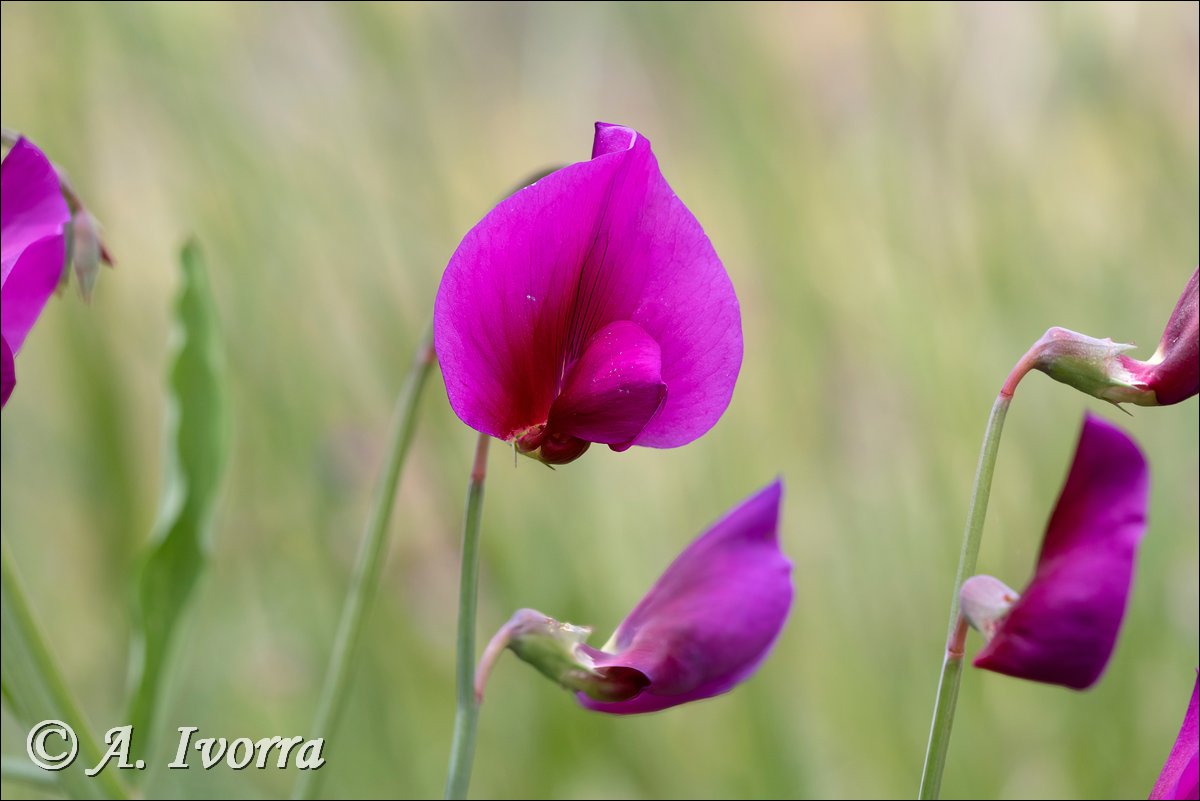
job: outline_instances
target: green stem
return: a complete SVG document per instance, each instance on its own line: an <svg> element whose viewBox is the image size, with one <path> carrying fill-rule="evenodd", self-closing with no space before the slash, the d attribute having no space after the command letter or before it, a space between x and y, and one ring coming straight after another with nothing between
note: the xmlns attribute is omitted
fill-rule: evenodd
<svg viewBox="0 0 1200 801"><path fill-rule="evenodd" d="M14 561L6 539L0 543L0 629L3 635L3 647L0 651L3 671L3 694L13 713L23 726L32 726L46 720L60 720L70 725L77 738L78 756L70 766L47 777L54 777L70 797L125 799L129 795L117 776L115 765L110 764L93 777L87 777L83 771L99 765L103 752L92 735L91 727L65 683L32 612L23 588L16 575ZM55 737L51 742L56 752L63 743Z"/></svg>
<svg viewBox="0 0 1200 801"><path fill-rule="evenodd" d="M474 464L469 483L464 525L457 639L456 673L457 677L455 723L445 795L446 799L466 799L473 758L479 707L474 687L476 609L479 568L479 536L489 436L481 433L477 446Z"/></svg>
<svg viewBox="0 0 1200 801"><path fill-rule="evenodd" d="M421 392L435 360L431 333L428 329L422 337L414 355L414 359L397 401L386 464L377 484L351 582L345 599L313 725L307 736L329 738L336 730L367 611L378 590L380 575L388 543L389 523L394 506L403 465L412 442ZM318 794L325 770L299 771L292 795L292 799L312 799Z"/></svg>
<svg viewBox="0 0 1200 801"><path fill-rule="evenodd" d="M992 408L987 425L976 472L952 598L948 633L919 793L919 799L938 799L960 686L967 625L960 615L960 592L963 582L975 572L1002 430L1009 405L1019 383L1028 372L1036 367L1040 343L1035 343L1015 365L1006 379Z"/></svg>
<svg viewBox="0 0 1200 801"><path fill-rule="evenodd" d="M7 781L19 782L35 787L51 791L58 789L54 773L39 768L25 757L3 755L0 759L0 775Z"/></svg>
<svg viewBox="0 0 1200 801"><path fill-rule="evenodd" d="M919 793L919 799L937 799L939 795L962 673L963 648L967 628L960 617L960 589L964 580L975 573L994 470L1004 421L1016 383L1028 368L1021 361L993 405L985 433L974 482L951 604L949 629Z"/></svg>

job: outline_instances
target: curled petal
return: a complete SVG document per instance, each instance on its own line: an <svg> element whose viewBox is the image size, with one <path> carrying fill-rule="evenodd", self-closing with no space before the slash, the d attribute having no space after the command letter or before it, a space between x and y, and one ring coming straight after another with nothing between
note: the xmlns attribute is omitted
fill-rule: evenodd
<svg viewBox="0 0 1200 801"><path fill-rule="evenodd" d="M1088 414L1073 463L1046 532L1034 577L973 663L978 667L1031 680L1085 690L1099 678L1111 656L1127 603L1137 549L1145 530L1149 472L1143 455L1133 440L1113 425Z"/></svg>
<svg viewBox="0 0 1200 801"><path fill-rule="evenodd" d="M1165 328L1156 353L1143 367L1141 378L1155 394L1159 404L1168 405L1180 402L1196 395L1200 389L1200 331L1198 291L1198 269L1193 272Z"/></svg>
<svg viewBox="0 0 1200 801"><path fill-rule="evenodd" d="M1196 799L1200 790L1200 771L1198 771L1198 732L1200 725L1198 718L1198 695L1200 691L1200 680L1194 686L1193 693L1176 740L1149 798L1153 800L1158 799Z"/></svg>
<svg viewBox="0 0 1200 801"><path fill-rule="evenodd" d="M594 336L580 359L571 369L563 390L553 404L549 414L549 429L588 441L619 446L633 441L658 411L666 396L666 386L661 379L661 350L657 342L635 323L620 321L608 325Z"/></svg>
<svg viewBox="0 0 1200 801"><path fill-rule="evenodd" d="M792 600L791 564L778 548L778 523L782 486L778 480L744 502L684 550L618 628L611 643L604 650L586 649L597 668L624 668L636 671L648 679L644 691L629 700L605 703L579 693L578 702L592 710L620 714L649 712L724 693L749 676L765 658L786 620Z"/></svg>
<svg viewBox="0 0 1200 801"><path fill-rule="evenodd" d="M546 423L553 405L569 381L569 372L601 330L622 320L636 325L660 347L660 382L666 386L666 400L630 443L665 448L684 444L707 432L728 405L740 366L742 351L740 314L731 283L702 228L665 182L648 141L630 128L598 124L592 160L564 167L502 201L467 234L446 267L435 305L435 342L452 409L473 429L510 440Z"/></svg>

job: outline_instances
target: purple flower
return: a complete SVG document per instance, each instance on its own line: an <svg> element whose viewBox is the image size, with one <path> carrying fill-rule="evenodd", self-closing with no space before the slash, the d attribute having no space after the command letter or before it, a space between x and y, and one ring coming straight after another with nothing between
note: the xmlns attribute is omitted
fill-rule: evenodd
<svg viewBox="0 0 1200 801"><path fill-rule="evenodd" d="M2 269L0 302L2 323L2 403L6 403L15 385L14 358L62 276L66 254L63 227L70 219L70 212L62 195L55 169L39 149L21 137L0 164L0 262Z"/></svg>
<svg viewBox="0 0 1200 801"><path fill-rule="evenodd" d="M563 167L502 201L465 236L446 268L434 306L435 344L452 409L471 428L515 444L519 450L553 465L570 462L596 441L621 452L634 444L662 448L684 445L709 431L729 404L743 354L740 315L732 285L703 229L665 181L647 139L630 128L597 122L591 160Z"/></svg>
<svg viewBox="0 0 1200 801"><path fill-rule="evenodd" d="M777 531L782 487L778 480L739 505L681 553L600 650L583 644L591 629L564 624L533 610L520 610L488 645L476 676L479 697L492 665L505 647L577 695L578 701L588 709L615 714L651 712L724 693L750 676L766 656L782 628L792 602L791 564L780 550Z"/></svg>
<svg viewBox="0 0 1200 801"><path fill-rule="evenodd" d="M1098 339L1063 328L1051 328L1029 351L1015 375L1017 381L1027 369L1038 369L1055 379L1096 397L1119 405L1126 402L1144 406L1171 405L1195 396L1200 388L1200 334L1198 328L1198 271L1194 271L1168 321L1157 349L1148 361L1139 361L1124 354L1135 346L1107 339Z"/></svg>
<svg viewBox="0 0 1200 801"><path fill-rule="evenodd" d="M1133 376L1135 381L1153 394L1158 405L1171 405L1195 396L1200 390L1200 331L1198 319L1198 268L1191 276L1165 328L1158 347L1150 360L1143 362L1120 355L1119 361Z"/></svg>
<svg viewBox="0 0 1200 801"><path fill-rule="evenodd" d="M1126 607L1137 549L1145 530L1148 493L1147 461L1131 438L1113 425L1088 414L1067 480L1050 519L1032 581L1020 596L991 576L976 576L964 583L961 594L964 615L989 641L973 662L978 667L1025 679L1085 690L1099 678L1111 656Z"/></svg>
<svg viewBox="0 0 1200 801"><path fill-rule="evenodd" d="M1200 680L1194 687L1190 702L1176 740L1150 796L1150 800L1161 799L1197 799L1200 794L1200 770L1198 770L1198 729L1200 725L1198 718L1198 693L1200 693Z"/></svg>

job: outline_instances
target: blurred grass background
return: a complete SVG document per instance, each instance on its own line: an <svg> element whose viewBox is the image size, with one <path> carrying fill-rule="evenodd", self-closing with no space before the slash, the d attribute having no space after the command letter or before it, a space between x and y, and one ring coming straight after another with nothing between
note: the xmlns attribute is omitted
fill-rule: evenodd
<svg viewBox="0 0 1200 801"><path fill-rule="evenodd" d="M213 560L186 628L165 723L226 737L307 734L394 400L447 259L461 236L514 183L539 167L587 158L594 119L631 124L651 138L666 177L709 232L743 302L746 357L733 405L712 433L683 450L593 453L553 474L494 448L485 516L480 638L522 605L594 627L601 643L678 550L715 517L780 472L787 484L783 539L795 563L796 607L775 652L756 677L729 696L644 718L592 715L513 658L500 663L483 710L473 791L477 797L913 797L918 784L967 496L987 412L1007 369L1050 324L1138 343L1147 357L1199 254L1197 4L926 5L456 4L2 4L2 117L64 166L101 221L119 267L104 274L90 308L72 294L51 303L18 359L19 386L2 418L3 527L67 676L99 729L123 723L132 571L153 520L160 481L164 377L177 248L189 233L204 243L229 350L235 443ZM1119 647L1102 683L1083 695L967 669L945 783L946 797L1145 797L1169 749L1191 690L1198 657L1198 404L1121 413L1032 374L1007 418L980 567L1021 587L1028 576L1086 408L1118 421L1141 441L1153 464L1152 517ZM440 794L452 722L456 549L473 435L453 417L435 377L399 498L389 559L341 730L326 746L327 796L416 797ZM151 797L273 797L288 792L293 776L283 771L167 771L171 732L146 781ZM3 753L23 754L25 732L4 714ZM6 781L5 798L32 792Z"/></svg>

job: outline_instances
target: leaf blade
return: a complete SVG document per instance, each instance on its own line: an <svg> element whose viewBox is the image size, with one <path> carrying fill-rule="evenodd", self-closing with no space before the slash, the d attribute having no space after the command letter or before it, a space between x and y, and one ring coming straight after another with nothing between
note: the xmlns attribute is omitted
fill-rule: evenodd
<svg viewBox="0 0 1200 801"><path fill-rule="evenodd" d="M182 288L175 309L174 355L168 376L164 477L158 518L138 578L135 603L135 628L131 657L133 690L128 718L143 743L153 743L165 684L169 676L177 631L208 561L213 525L228 454L228 414L223 346L215 307L199 246L192 240L181 251Z"/></svg>

